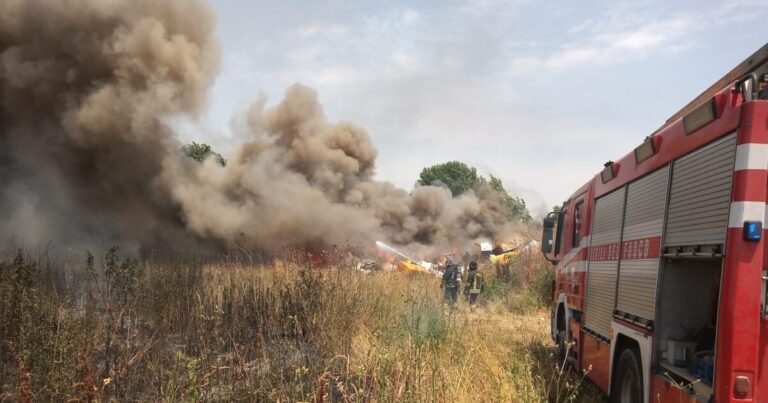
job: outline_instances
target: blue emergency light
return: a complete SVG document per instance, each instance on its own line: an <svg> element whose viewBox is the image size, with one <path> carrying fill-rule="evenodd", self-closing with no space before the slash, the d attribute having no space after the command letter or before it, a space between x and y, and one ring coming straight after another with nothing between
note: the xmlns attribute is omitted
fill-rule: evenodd
<svg viewBox="0 0 768 403"><path fill-rule="evenodd" d="M743 234L744 240L749 241L757 241L761 240L762 236L762 221L744 221Z"/></svg>

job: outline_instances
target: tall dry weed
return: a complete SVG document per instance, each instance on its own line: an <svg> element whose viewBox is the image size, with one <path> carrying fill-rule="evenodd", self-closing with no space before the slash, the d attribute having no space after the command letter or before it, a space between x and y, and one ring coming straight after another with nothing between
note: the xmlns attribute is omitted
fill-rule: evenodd
<svg viewBox="0 0 768 403"><path fill-rule="evenodd" d="M263 267L230 260L206 262L185 255L171 261L136 261L120 257L117 249L101 255L66 256L7 254L0 259L0 334L5 342L0 347L0 400L33 400L202 401L218 400L273 401L521 401L565 401L579 396L581 376L564 370L554 361L548 333L549 319L536 293L536 268L523 268L519 285L503 284L500 292L486 295L483 308L472 314L461 301L458 311L444 312L437 279L430 276L381 273L366 275L342 264L328 269L308 268L289 256ZM485 269L490 281L494 281L492 268Z"/></svg>

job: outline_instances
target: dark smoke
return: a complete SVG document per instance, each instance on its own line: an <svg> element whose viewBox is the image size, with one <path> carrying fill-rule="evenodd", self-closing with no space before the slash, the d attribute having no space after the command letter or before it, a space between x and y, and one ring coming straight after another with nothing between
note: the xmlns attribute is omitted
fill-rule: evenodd
<svg viewBox="0 0 768 403"><path fill-rule="evenodd" d="M12 234L33 245L50 241L72 243L113 242L147 244L185 237L178 210L167 189L157 182L165 160L179 154L178 139L161 121L168 116L197 112L204 106L205 94L218 66L218 46L212 35L214 24L213 14L206 5L193 1L11 1L0 2L0 76L2 127L0 131L2 178L0 231L5 235Z"/></svg>
<svg viewBox="0 0 768 403"><path fill-rule="evenodd" d="M68 2L57 0L6 0L0 6L0 235L36 245L51 242L74 247L113 242L149 249L181 244L215 247L230 244L273 250L289 245L320 246L343 243L369 244L378 239L413 248L465 246L477 237L498 238L513 233L501 197L488 187L454 199L443 187L418 187L410 194L385 182L374 181L376 152L366 131L353 124L328 122L313 90L295 84L277 106L267 109L263 100L252 105L247 117L250 140L239 148L226 168L210 160L200 164L183 155L177 135L164 122L171 117L195 115L205 107L205 95L217 71L219 48L213 36L214 18L211 9L201 2L188 0L143 1L131 0L95 0Z"/></svg>

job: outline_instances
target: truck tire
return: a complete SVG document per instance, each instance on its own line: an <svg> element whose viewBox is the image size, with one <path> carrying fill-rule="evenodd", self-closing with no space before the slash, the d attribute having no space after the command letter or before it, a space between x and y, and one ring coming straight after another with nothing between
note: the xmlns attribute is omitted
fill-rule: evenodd
<svg viewBox="0 0 768 403"><path fill-rule="evenodd" d="M637 348L626 348L621 353L618 359L611 387L610 402L615 403L642 403L644 391L643 386L643 380L639 354Z"/></svg>
<svg viewBox="0 0 768 403"><path fill-rule="evenodd" d="M554 324L556 333L557 353L556 357L558 361L558 366L562 365L567 355L567 337L565 319L565 308L561 303L556 310L556 316Z"/></svg>
<svg viewBox="0 0 768 403"><path fill-rule="evenodd" d="M558 366L562 365L565 360L567 352L566 331L564 330L558 330L557 335L557 354Z"/></svg>

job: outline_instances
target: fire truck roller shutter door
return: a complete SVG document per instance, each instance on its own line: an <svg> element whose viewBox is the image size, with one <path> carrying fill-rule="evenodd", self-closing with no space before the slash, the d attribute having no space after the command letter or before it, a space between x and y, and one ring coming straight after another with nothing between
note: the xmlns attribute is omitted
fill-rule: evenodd
<svg viewBox="0 0 768 403"><path fill-rule="evenodd" d="M607 338L610 338L611 326L615 301L619 246L620 241L624 207L625 192L626 186L596 200L593 222L587 279L585 318L585 326Z"/></svg>
<svg viewBox="0 0 768 403"><path fill-rule="evenodd" d="M622 312L637 316L644 319L655 320L656 291L659 265L660 240L662 234L669 178L669 165L660 169L628 185L622 244L621 260L619 271L617 309Z"/></svg>
<svg viewBox="0 0 768 403"><path fill-rule="evenodd" d="M668 219L666 225L665 246L714 245L724 245L725 241L731 195L731 189L736 151L736 133L732 133L681 158L674 162L671 185Z"/></svg>

